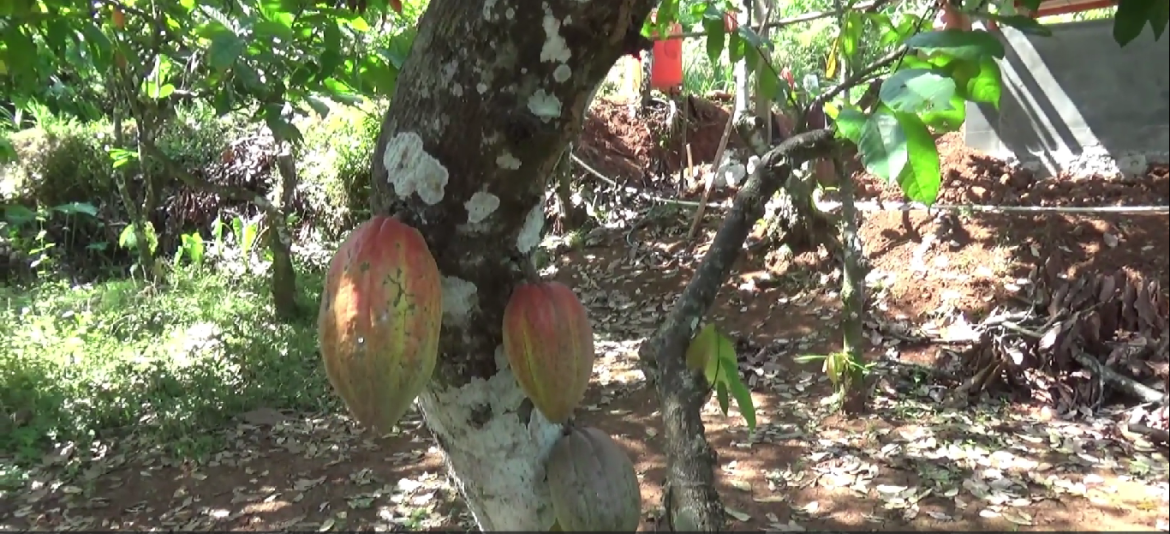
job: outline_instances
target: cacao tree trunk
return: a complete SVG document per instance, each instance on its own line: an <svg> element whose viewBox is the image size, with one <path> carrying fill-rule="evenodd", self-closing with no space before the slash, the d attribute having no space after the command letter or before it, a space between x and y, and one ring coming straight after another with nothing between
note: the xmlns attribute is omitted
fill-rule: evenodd
<svg viewBox="0 0 1170 534"><path fill-rule="evenodd" d="M518 261L526 261L540 240L544 216L542 203L547 182L569 142L580 131L590 93L621 55L650 45L638 34L654 0L528 2L505 0L470 9L463 0L432 0L420 23L412 51L400 73L392 103L385 116L373 157L371 206L376 213L393 214L422 232L443 274L444 314L439 363L431 384L417 401L425 420L442 449L481 530L546 531L554 522L542 463L562 431L530 406L507 366L501 347L502 312L515 285L524 280Z"/></svg>
<svg viewBox="0 0 1170 534"><path fill-rule="evenodd" d="M140 205L132 196L127 182L125 169L114 169L114 178L116 187L123 205L127 212L135 239L135 247L138 257L138 263L145 277L153 279L156 273L153 255L149 242L145 218ZM114 146L120 148L125 146L124 139L122 117L116 104L113 114ZM141 168L145 169L145 162L140 159L139 164Z"/></svg>
<svg viewBox="0 0 1170 534"><path fill-rule="evenodd" d="M296 273L293 265L291 248L292 238L286 218L291 207L298 182L295 157L293 153L294 148L291 143L277 137L279 151L276 162L281 181L280 205L276 206L279 216L274 218L270 214L269 221L270 230L268 237L269 248L273 255L271 288L276 316L286 320L297 318L299 309L296 300Z"/></svg>

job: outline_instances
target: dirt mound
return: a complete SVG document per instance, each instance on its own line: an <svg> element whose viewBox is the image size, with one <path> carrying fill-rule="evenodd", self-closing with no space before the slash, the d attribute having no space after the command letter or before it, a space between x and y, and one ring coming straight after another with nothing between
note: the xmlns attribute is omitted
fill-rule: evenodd
<svg viewBox="0 0 1170 534"><path fill-rule="evenodd" d="M729 110L720 104L698 97L690 96L682 106L656 101L640 117L634 106L612 102L600 97L594 102L586 119L584 130L577 143L576 154L591 167L620 183L633 183L648 187L654 185L654 179L665 179L667 174L677 174L686 164L686 150L682 144L690 145L691 161L695 166L713 162L729 115ZM678 124L685 110L686 133L676 132L671 135L671 123ZM729 141L729 147L737 147L741 144L733 135Z"/></svg>
<svg viewBox="0 0 1170 534"><path fill-rule="evenodd" d="M943 204L967 204L1045 206L1159 205L1170 203L1170 173L1166 165L1151 165L1143 178L1109 179L1098 176L1075 176L1066 174L1040 179L1026 169L1009 166L1006 162L966 146L961 132L941 135L937 140L941 167L942 183L937 202ZM855 175L858 185L859 197L895 202L903 200L903 194L896 184L888 184L872 174L862 172Z"/></svg>

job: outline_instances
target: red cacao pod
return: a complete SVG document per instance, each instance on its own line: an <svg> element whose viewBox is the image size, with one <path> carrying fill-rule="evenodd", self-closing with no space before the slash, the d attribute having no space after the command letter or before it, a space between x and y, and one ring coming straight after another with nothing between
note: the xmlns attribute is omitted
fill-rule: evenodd
<svg viewBox="0 0 1170 534"><path fill-rule="evenodd" d="M525 394L550 422L564 423L583 399L591 376L594 359L593 333L586 309L570 288L560 283L551 281L519 285L514 291L505 307L503 323L503 344L506 357L515 376Z"/></svg>
<svg viewBox="0 0 1170 534"><path fill-rule="evenodd" d="M375 216L354 229L338 249L330 262L319 309L318 328L320 350L330 383L359 423L384 433L389 432L405 413L432 376L437 360L442 311L441 275L424 239L416 229L390 217Z"/></svg>

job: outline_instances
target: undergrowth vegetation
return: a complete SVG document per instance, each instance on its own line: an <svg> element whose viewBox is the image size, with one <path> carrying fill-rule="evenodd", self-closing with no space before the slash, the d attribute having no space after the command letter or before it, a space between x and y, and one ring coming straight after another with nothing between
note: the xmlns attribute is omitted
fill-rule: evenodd
<svg viewBox="0 0 1170 534"><path fill-rule="evenodd" d="M10 134L17 158L0 169L0 367L0 457L13 457L20 463L36 462L47 450L96 447L106 438L135 434L173 449L181 455L197 455L212 449L216 436L208 432L241 412L262 407L311 411L336 408L317 358L313 313L293 322L277 321L267 294L269 256L257 243L261 232L244 213L221 212L212 226L160 228L161 257L170 258L165 285L125 276L130 257L116 241L127 220L119 205L105 146L112 134L110 123L58 119L46 114L35 127ZM368 215L369 163L381 108L372 105L362 109L339 107L323 119L302 123L305 140L298 153L299 194L326 216L314 221L298 244L298 299L306 310L315 310L330 242L352 221ZM160 136L159 144L173 160L194 173L219 161L227 147L258 134L233 126L232 117L216 118L211 109L185 108ZM84 274L58 268L65 264L90 264Z"/></svg>
<svg viewBox="0 0 1170 534"><path fill-rule="evenodd" d="M294 255L299 276L296 298L307 313L293 322L278 320L268 297L271 255L260 243L264 231L244 209L221 208L210 225L159 225L158 253L168 267L165 283L147 282L126 272L133 257L118 240L128 220L121 210L106 149L113 130L107 121L84 122L44 115L35 127L10 134L17 159L0 166L0 383L0 465L0 486L17 466L39 463L46 453L64 450L98 451L110 440L132 435L184 457L200 457L217 448L220 437L213 431L241 413L262 408L316 412L341 409L319 364L314 318L326 262L343 232L369 215L370 160L385 103L335 107L326 117L301 120L304 142L297 151L298 194L317 215L300 227ZM216 118L212 109L182 108L159 137L159 146L191 173L219 163L228 147L261 135L232 117ZM152 219L165 219L170 207L164 203ZM277 182L276 170L268 170L267 182ZM83 273L66 265L87 265Z"/></svg>

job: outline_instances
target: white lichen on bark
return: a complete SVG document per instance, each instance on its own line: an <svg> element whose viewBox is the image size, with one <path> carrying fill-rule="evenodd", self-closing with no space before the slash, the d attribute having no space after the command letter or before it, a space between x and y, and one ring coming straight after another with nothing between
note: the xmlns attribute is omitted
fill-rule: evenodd
<svg viewBox="0 0 1170 534"><path fill-rule="evenodd" d="M383 154L383 163L387 173L387 179L394 189L396 195L404 199L415 193L428 205L435 205L443 199L444 191L449 179L448 171L438 160L425 151L421 137L413 132L404 132L396 135L387 142Z"/></svg>
<svg viewBox="0 0 1170 534"><path fill-rule="evenodd" d="M477 191L463 204L468 213L468 223L473 224L480 223L497 210L500 204L500 199L495 195L481 191Z"/></svg>
<svg viewBox="0 0 1170 534"><path fill-rule="evenodd" d="M561 64L554 70L553 77L555 81L559 83L563 83L568 80L571 76L571 68L566 64Z"/></svg>
<svg viewBox="0 0 1170 534"><path fill-rule="evenodd" d="M528 100L527 108L545 123L555 118L560 117L562 104L556 96L548 93L543 89L537 89Z"/></svg>
<svg viewBox="0 0 1170 534"><path fill-rule="evenodd" d="M543 205L537 203L529 212L526 217L521 229L518 234L516 244L518 251L522 254L526 254L540 243L544 220L544 214Z"/></svg>
<svg viewBox="0 0 1170 534"><path fill-rule="evenodd" d="M545 62L556 62L565 63L571 58L572 54L565 39L560 35L561 21L554 16L547 4L545 4L545 15L542 20L542 26L544 30L546 38L542 46L540 57L540 61Z"/></svg>
<svg viewBox="0 0 1170 534"><path fill-rule="evenodd" d="M528 421L522 420L516 412L525 398L510 370L502 370L487 380L475 378L461 387L449 388L433 386L418 397L418 404L428 427L444 445L448 467L458 474L458 484L477 523L483 531L548 531L554 519L545 477L545 458L562 433L560 427L549 422L535 409ZM487 421L482 419L485 408L490 410Z"/></svg>
<svg viewBox="0 0 1170 534"><path fill-rule="evenodd" d="M441 280L443 320L444 324L460 325L465 323L470 312L477 307L477 287L471 282L457 277L443 276Z"/></svg>
<svg viewBox="0 0 1170 534"><path fill-rule="evenodd" d="M506 149L496 157L496 164L501 168L511 170L516 170L520 168L523 163Z"/></svg>

